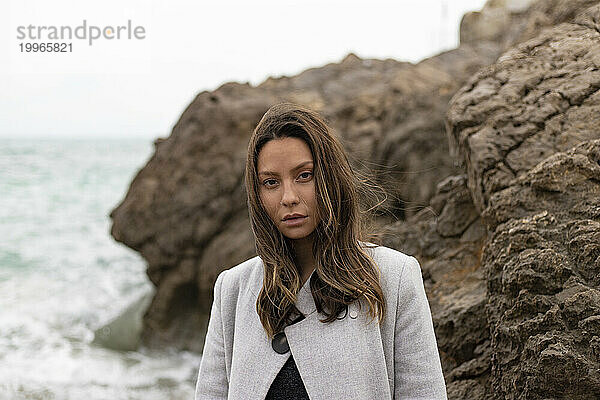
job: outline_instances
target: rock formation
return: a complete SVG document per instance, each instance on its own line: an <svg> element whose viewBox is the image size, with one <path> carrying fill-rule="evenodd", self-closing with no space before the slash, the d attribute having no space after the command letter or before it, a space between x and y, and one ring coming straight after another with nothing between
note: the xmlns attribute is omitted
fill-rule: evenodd
<svg viewBox="0 0 600 400"><path fill-rule="evenodd" d="M600 27L600 5L595 5L575 15L574 20L544 31L502 55L496 64L482 70L461 89L452 100L448 113L448 132L453 150L463 158L468 172L468 187L489 234L482 252L481 264L487 283L486 317L491 339L491 393L498 399L563 398L591 399L600 398L600 369L598 346L600 339L600 232Z"/></svg>
<svg viewBox="0 0 600 400"><path fill-rule="evenodd" d="M374 169L378 179L394 192L392 200L384 205L385 244L416 256L420 260L430 303L450 399L567 398L588 399L600 397L600 295L598 291L600 260L600 143L598 101L600 49L598 0L490 0L481 12L466 14L461 25L461 47L413 65L392 60L361 59L351 53L341 62L313 68L293 77L270 78L255 88L248 84L228 83L211 92L201 92L186 109L168 138L155 140L156 152L134 179L123 201L111 212L113 238L140 252L148 264L148 276L158 289L144 318L144 344L201 351L207 315L212 299L212 285L219 272L255 255L246 207L243 178L247 141L253 128L270 105L282 101L300 102L323 113L340 136L356 169Z"/></svg>

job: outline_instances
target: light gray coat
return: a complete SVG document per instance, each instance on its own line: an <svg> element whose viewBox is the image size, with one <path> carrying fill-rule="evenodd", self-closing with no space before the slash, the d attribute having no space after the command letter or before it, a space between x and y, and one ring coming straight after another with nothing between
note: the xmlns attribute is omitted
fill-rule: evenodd
<svg viewBox="0 0 600 400"><path fill-rule="evenodd" d="M308 394L311 400L354 399L446 399L446 390L429 306L424 289L420 266L416 258L384 246L365 248L381 270L381 283L387 306L384 323L380 327L377 318L369 323L368 306L361 300L362 309L355 303L350 306L346 318L329 323L322 323L323 315L317 313L309 284L314 272L298 293L296 307L305 315L305 319L284 329L291 351ZM195 393L195 400L205 399L264 400L271 383L291 353L279 354L274 351L256 313L256 300L263 283L263 264L261 258L257 256L220 273L215 283L213 303Z"/></svg>

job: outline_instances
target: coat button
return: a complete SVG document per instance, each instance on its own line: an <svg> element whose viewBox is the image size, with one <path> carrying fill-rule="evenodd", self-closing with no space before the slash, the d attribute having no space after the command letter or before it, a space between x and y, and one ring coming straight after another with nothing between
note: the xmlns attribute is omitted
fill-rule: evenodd
<svg viewBox="0 0 600 400"><path fill-rule="evenodd" d="M353 309L350 309L349 314L352 319L356 319L358 316L358 310L354 309L356 308L351 308Z"/></svg>
<svg viewBox="0 0 600 400"><path fill-rule="evenodd" d="M272 347L276 352L280 354L284 354L289 351L289 345L287 341L287 339L284 332L280 332L276 334L275 334L272 340Z"/></svg>

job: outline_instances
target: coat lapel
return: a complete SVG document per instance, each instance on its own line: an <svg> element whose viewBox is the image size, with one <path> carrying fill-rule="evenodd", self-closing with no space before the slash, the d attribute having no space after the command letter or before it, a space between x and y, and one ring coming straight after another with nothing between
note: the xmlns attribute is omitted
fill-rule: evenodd
<svg viewBox="0 0 600 400"><path fill-rule="evenodd" d="M248 288L244 294L239 297L237 306L233 345L232 365L231 369L228 399L264 400L271 384L281 368L289 357L291 353L280 354L274 351L261 323L256 310L256 301L263 282L263 271L262 260L258 268L254 269Z"/></svg>
<svg viewBox="0 0 600 400"><path fill-rule="evenodd" d="M290 348L307 391L311 400L352 398L369 399L391 399L387 372L380 331L376 319L368 325L369 320L366 306L362 301L360 310L357 302L350 305L346 317L329 323L323 323L324 315L317 312L310 288L307 283L298 293L297 308L306 315L306 319L284 329Z"/></svg>
<svg viewBox="0 0 600 400"><path fill-rule="evenodd" d="M369 323L366 303L355 302L349 306L347 315L341 314L340 319L329 323L320 322L326 317L318 312L308 284L314 273L299 292L296 306L301 311L307 318L284 329L293 356L309 396L311 400L326 399L392 399L382 345L381 333L376 319Z"/></svg>

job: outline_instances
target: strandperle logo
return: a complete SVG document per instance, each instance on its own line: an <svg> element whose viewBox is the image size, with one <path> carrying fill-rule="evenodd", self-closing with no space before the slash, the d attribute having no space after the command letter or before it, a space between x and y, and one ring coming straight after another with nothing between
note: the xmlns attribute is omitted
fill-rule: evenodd
<svg viewBox="0 0 600 400"><path fill-rule="evenodd" d="M75 27L69 26L39 26L35 25L21 26L17 26L17 39L22 40L72 40L74 39L87 40L90 47L95 40L145 39L145 28L142 26L132 26L132 21L128 20L126 25L108 25L104 26L88 25L85 18L82 24Z"/></svg>

